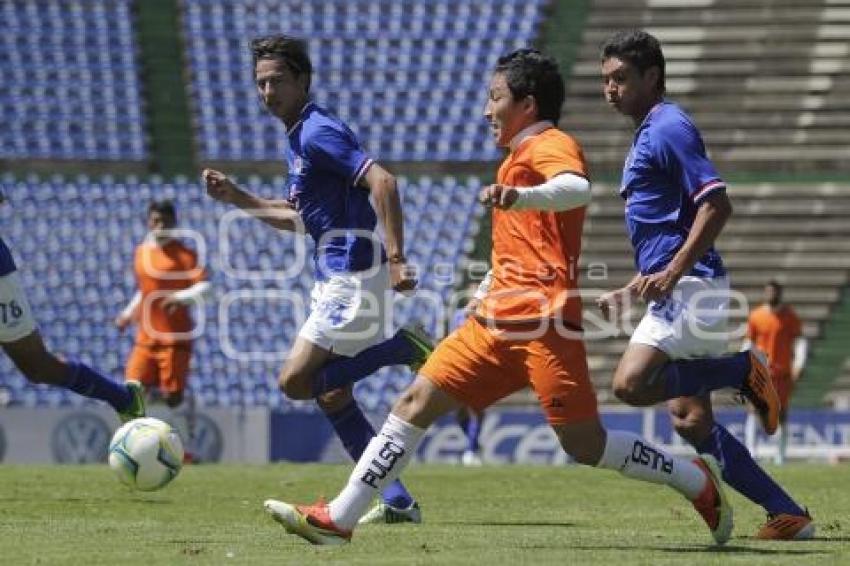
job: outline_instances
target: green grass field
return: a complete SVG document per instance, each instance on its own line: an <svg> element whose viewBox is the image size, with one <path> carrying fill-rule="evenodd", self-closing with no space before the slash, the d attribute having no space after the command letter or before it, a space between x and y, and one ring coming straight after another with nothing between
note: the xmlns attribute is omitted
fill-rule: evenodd
<svg viewBox="0 0 850 566"><path fill-rule="evenodd" d="M722 550L711 546L708 532L686 501L666 488L629 481L613 473L578 468L518 467L465 468L413 465L405 479L422 503L425 523L419 526L399 525L368 526L357 531L352 544L342 547L313 547L286 532L263 513L262 502L268 496L303 502L319 495L333 496L348 476L348 467L315 465L197 466L186 468L173 485L153 494L132 493L117 483L106 466L42 467L0 466L0 564L120 565L124 564L510 564L850 564L850 468L800 464L772 470L788 489L810 508L819 525L818 540L792 543L765 543L751 538L763 518L761 510L735 494L736 528L733 540Z"/></svg>

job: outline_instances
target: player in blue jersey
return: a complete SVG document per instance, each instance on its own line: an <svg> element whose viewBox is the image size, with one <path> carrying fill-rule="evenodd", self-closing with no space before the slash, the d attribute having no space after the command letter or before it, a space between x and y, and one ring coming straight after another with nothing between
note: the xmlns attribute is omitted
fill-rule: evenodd
<svg viewBox="0 0 850 566"><path fill-rule="evenodd" d="M403 218L395 178L366 154L349 127L308 98L313 68L304 41L286 36L268 36L252 41L256 88L267 110L285 124L287 137L288 199L268 200L246 192L220 172L207 169L202 174L210 197L235 205L278 229L309 234L315 242L316 283L312 293L311 313L301 329L279 377L279 386L288 397L295 399L315 398L353 459L358 460L375 433L352 396L352 383L387 365L405 364L418 369L433 349L430 339L416 327L404 328L388 338L386 315L391 306L391 289L401 292L414 290L416 282L409 273L404 255ZM382 500L363 519L372 522L420 522L420 508L399 481L382 493ZM374 230L379 220L386 240L382 244Z"/></svg>
<svg viewBox="0 0 850 566"><path fill-rule="evenodd" d="M635 331L615 373L613 388L617 397L628 404L644 406L666 400L677 432L701 453L712 453L721 464L724 481L766 510L769 518L756 536L769 539L811 539L815 529L810 517L758 466L744 446L721 425L714 422L709 392L724 387L738 388L753 405L769 435L776 431L779 403L763 359L755 351L727 355L729 283L721 257L712 246L732 212L725 185L707 156L699 131L682 108L665 99L665 60L658 40L644 31L624 31L614 34L602 47L601 60L605 99L612 107L632 119L636 129L631 148L625 162L620 192L626 203L626 224L634 250L638 273L625 288L603 294L598 303L606 316L636 297L648 303L648 311Z"/></svg>
<svg viewBox="0 0 850 566"><path fill-rule="evenodd" d="M135 381L120 383L110 379L98 371L79 361L65 359L54 354L47 349L38 330L11 253L5 242L0 238L0 345L16 366L31 383L62 387L84 396L105 401L117 411L123 422L145 416L142 384ZM5 201L0 193L0 203Z"/></svg>

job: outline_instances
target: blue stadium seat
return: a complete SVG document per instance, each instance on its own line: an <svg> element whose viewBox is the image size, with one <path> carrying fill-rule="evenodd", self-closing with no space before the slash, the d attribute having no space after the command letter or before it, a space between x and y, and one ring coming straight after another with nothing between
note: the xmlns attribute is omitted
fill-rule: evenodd
<svg viewBox="0 0 850 566"><path fill-rule="evenodd" d="M209 202L194 178L73 178L28 176L25 180L6 175L1 177L16 214L4 220L4 237L17 257L28 298L47 343L59 353L85 360L119 379L133 340L112 327L113 317L124 307L136 288L131 268L134 247L143 239L146 230L144 220L147 205L152 196L176 198L181 226L198 230L205 245L211 279L219 299L233 291L260 290L291 291L308 305L313 279L311 263L288 279L279 277L280 270L295 260L292 242L252 219L236 223L229 258L223 258L218 219L225 208ZM295 403L283 398L274 382L285 354L295 339L299 323L292 305L256 298L235 302L228 311L229 320L219 320L220 303L206 306L206 326L194 349L192 382L200 403L208 405L264 404L287 411L313 411L315 403ZM408 259L421 267L421 293L435 293L445 301L450 297L453 282L433 272L434 261L455 264L471 250L481 211L475 199L481 180L473 178L463 183L452 177L434 178L425 176L417 180L399 179L407 217ZM12 403L27 406L75 405L86 402L74 394L30 385L5 358L0 358L0 389L8 391ZM411 377L405 368L386 369L358 385L358 395L367 411L386 411ZM440 314L422 297L399 300L394 309L397 326L417 319L438 335ZM224 263L249 270L276 269L264 279L246 279L225 274ZM236 353L262 352L270 358L252 361L228 358L222 350L225 333ZM255 177L243 181L259 194L275 194L282 180L264 181ZM312 255L312 244L305 246L308 260ZM411 211L423 211L410 220Z"/></svg>

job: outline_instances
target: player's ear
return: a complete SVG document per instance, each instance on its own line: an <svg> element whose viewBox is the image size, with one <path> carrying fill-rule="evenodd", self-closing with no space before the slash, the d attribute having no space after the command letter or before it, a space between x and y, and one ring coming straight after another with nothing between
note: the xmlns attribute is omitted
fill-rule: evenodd
<svg viewBox="0 0 850 566"><path fill-rule="evenodd" d="M525 113L534 118L537 119L539 112L537 101L535 97L531 95L527 95L523 100L523 109Z"/></svg>
<svg viewBox="0 0 850 566"><path fill-rule="evenodd" d="M646 82L652 85L657 89L660 82L660 68L657 66L650 66L645 72L643 77Z"/></svg>

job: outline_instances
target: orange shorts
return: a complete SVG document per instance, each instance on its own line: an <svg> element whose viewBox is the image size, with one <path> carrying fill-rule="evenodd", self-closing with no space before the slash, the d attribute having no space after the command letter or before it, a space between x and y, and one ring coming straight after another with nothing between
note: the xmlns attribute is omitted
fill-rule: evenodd
<svg viewBox="0 0 850 566"><path fill-rule="evenodd" d="M126 379L139 381L147 387L158 387L163 393L174 393L184 391L190 367L191 350L188 345L166 346L148 346L135 344L128 360L125 372Z"/></svg>
<svg viewBox="0 0 850 566"><path fill-rule="evenodd" d="M555 329L550 329L539 339L522 340L500 336L498 331L489 329L471 317L453 333L440 343L419 373L461 403L478 411L507 396L528 386L534 390L549 423L553 425L577 423L598 416L596 395L589 378L584 344L581 340L567 339L559 336Z"/></svg>

